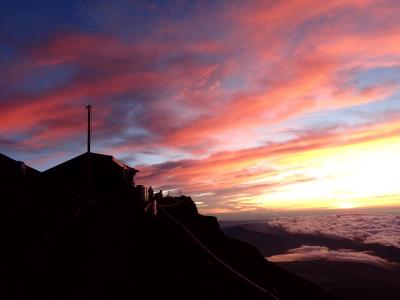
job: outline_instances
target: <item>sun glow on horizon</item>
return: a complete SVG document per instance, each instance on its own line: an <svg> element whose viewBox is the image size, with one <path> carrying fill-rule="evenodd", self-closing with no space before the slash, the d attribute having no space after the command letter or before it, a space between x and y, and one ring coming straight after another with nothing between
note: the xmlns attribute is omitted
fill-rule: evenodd
<svg viewBox="0 0 400 300"><path fill-rule="evenodd" d="M283 179L295 176L305 179L286 185L280 186L264 194L254 202L264 207L285 209L300 208L337 208L344 209L369 206L379 206L399 204L400 186L398 182L398 171L400 167L400 138L395 137L359 144L335 147L306 152L297 157L286 158L280 161L287 170L283 170L279 177Z"/></svg>
<svg viewBox="0 0 400 300"><path fill-rule="evenodd" d="M339 203L339 204L337 208L342 209L349 209L357 207L357 206L354 205L350 202L343 202Z"/></svg>

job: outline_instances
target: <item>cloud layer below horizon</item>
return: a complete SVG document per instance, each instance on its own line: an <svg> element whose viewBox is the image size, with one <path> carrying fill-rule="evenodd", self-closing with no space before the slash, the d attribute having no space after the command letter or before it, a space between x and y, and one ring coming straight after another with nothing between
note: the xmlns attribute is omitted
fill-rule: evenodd
<svg viewBox="0 0 400 300"><path fill-rule="evenodd" d="M392 1L336 1L322 4L312 0L278 1L214 2L104 1L68 1L39 5L9 3L0 14L0 151L43 170L85 150L85 105L90 102L94 107L94 150L114 155L141 170L137 182L175 193L191 194L204 213L252 212L273 209L344 208L366 206L400 205L400 191L396 173L400 168L400 59L400 5Z"/></svg>
<svg viewBox="0 0 400 300"><path fill-rule="evenodd" d="M306 234L326 236L335 238L348 239L368 244L380 244L386 246L391 246L400 249L400 216L379 214L342 214L338 215L318 216L284 217L268 221L268 225L276 227L293 234Z"/></svg>
<svg viewBox="0 0 400 300"><path fill-rule="evenodd" d="M399 268L400 264L395 262L392 262L388 260L372 254L372 253L365 251L358 252L347 249L331 250L324 246L301 246L301 247L289 250L287 253L283 254L276 255L266 258L270 261L279 263L280 262L309 261L315 261L322 260L338 262L345 262L367 264L373 265L377 267L384 268L395 268L393 269Z"/></svg>

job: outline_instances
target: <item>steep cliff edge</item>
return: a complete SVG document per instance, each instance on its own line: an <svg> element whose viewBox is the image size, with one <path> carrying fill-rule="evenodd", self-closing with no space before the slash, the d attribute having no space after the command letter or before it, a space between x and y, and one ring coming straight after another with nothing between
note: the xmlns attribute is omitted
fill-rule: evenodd
<svg viewBox="0 0 400 300"><path fill-rule="evenodd" d="M333 299L311 283L285 271L264 259L254 247L224 235L215 217L199 215L193 202L189 197L171 198L160 200L158 217L143 212L144 204L130 198L130 203L121 201L104 201L100 204L88 206L77 215L60 214L60 209L37 207L34 200L31 207L22 215L20 220L8 221L23 223L13 234L19 236L19 243L11 245L7 260L8 272L8 292L15 299L119 299L172 297L178 299Z"/></svg>
<svg viewBox="0 0 400 300"><path fill-rule="evenodd" d="M72 179L79 170L65 178L66 171L60 173L64 178L56 178L49 173L35 174L27 180L24 176L13 179L13 184L3 179L0 187L3 192L3 253L1 262L4 281L0 294L1 299L63 299L67 300L92 299L152 299L164 297L171 299L334 299L317 286L288 272L265 260L256 248L238 240L230 238L222 232L216 218L199 214L195 204L190 197L166 197L158 199L158 215L143 211L147 204L133 186L116 184L112 185L107 179L108 173L95 175L104 180L94 188L85 189L85 183ZM3 168L0 172L5 179L10 172Z"/></svg>

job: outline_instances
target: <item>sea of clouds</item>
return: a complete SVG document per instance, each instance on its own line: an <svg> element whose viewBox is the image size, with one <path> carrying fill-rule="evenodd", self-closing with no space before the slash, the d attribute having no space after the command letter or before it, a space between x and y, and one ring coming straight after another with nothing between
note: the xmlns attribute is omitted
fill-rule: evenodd
<svg viewBox="0 0 400 300"><path fill-rule="evenodd" d="M353 240L368 244L380 244L386 246L392 246L400 249L400 216L373 214L337 214L339 215L317 216L307 216L285 217L275 219L267 221L269 225L294 234L307 234L322 235L337 238L344 238Z"/></svg>

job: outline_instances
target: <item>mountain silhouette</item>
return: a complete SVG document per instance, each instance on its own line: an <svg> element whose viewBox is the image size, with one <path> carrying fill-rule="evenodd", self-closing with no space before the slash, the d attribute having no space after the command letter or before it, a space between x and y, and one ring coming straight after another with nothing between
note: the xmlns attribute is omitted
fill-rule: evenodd
<svg viewBox="0 0 400 300"><path fill-rule="evenodd" d="M335 299L323 290L312 283L286 271L265 259L253 246L227 236L222 232L216 218L199 214L195 204L190 197L158 197L157 204L159 209L157 216L143 210L148 205L143 186L135 186L134 177L138 170L129 167L110 156L88 152L43 172L38 171L3 155L0 156L0 168L4 226L3 243L5 250L1 260L6 279L2 299L161 299L275 299Z"/></svg>

